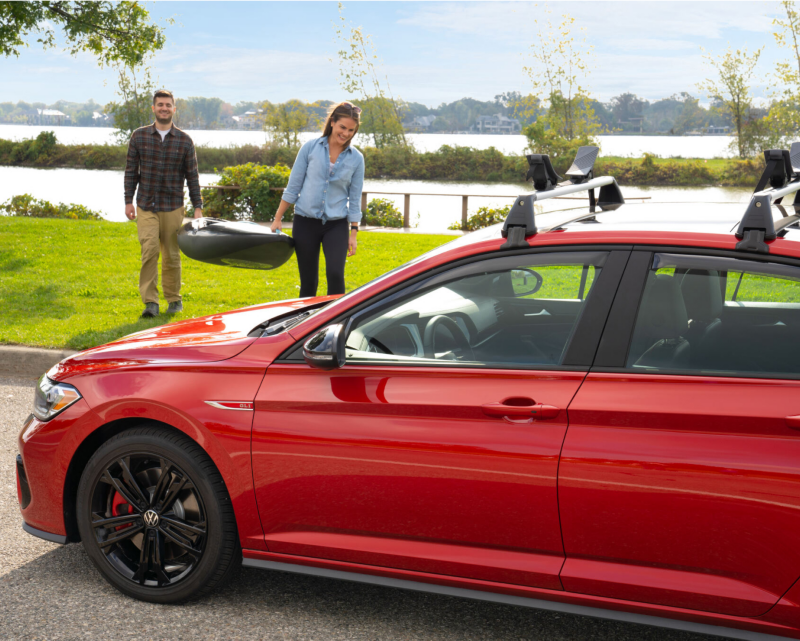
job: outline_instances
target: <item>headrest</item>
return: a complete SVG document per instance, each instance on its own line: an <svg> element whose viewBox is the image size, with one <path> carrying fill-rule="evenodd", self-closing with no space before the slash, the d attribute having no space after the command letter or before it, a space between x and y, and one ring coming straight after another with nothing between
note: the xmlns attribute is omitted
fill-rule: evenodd
<svg viewBox="0 0 800 641"><path fill-rule="evenodd" d="M720 317L724 305L720 283L720 277L719 272L715 270L689 269L684 276L681 285L681 290L689 318L696 322L708 323Z"/></svg>
<svg viewBox="0 0 800 641"><path fill-rule="evenodd" d="M641 305L642 316L637 325L641 324L651 336L661 339L672 339L684 335L688 327L688 318L682 295L678 286L678 280L671 275L663 274L655 274L651 272L649 276L645 295Z"/></svg>

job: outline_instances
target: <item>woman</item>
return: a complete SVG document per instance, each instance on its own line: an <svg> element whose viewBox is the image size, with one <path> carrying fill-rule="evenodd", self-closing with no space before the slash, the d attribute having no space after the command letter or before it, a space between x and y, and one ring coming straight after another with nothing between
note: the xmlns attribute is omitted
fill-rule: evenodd
<svg viewBox="0 0 800 641"><path fill-rule="evenodd" d="M312 297L317 295L320 244L325 254L328 295L345 293L344 269L347 256L356 254L358 225L361 219L360 203L365 169L363 155L350 144L359 127L361 109L348 102L341 102L330 110L321 137L305 143L299 151L272 226L273 231L281 228L282 217L289 206L294 203L293 235L301 280L299 297Z"/></svg>

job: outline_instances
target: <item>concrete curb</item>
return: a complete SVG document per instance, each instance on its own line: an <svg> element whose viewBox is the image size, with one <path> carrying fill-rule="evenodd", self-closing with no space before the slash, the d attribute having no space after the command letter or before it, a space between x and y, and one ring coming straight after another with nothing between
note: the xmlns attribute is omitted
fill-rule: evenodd
<svg viewBox="0 0 800 641"><path fill-rule="evenodd" d="M77 352L69 350L58 350L11 345L0 345L0 375L31 379L37 379L54 365L69 356Z"/></svg>

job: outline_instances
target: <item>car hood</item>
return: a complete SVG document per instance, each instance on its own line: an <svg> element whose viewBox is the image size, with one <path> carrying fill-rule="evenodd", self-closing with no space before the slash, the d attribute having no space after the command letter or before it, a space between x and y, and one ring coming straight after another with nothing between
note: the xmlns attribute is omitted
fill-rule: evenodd
<svg viewBox="0 0 800 641"><path fill-rule="evenodd" d="M77 353L62 361L47 373L52 380L63 380L78 373L130 366L164 363L196 363L220 361L231 358L241 352L257 338L247 336L255 327L272 319L325 301L330 297L320 297L282 301L249 307L225 313L185 320L131 334L113 342Z"/></svg>

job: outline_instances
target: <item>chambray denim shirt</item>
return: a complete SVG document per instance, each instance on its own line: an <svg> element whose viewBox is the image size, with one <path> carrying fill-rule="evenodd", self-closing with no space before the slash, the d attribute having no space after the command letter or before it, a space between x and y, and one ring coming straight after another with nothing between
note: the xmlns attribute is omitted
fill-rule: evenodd
<svg viewBox="0 0 800 641"><path fill-rule="evenodd" d="M295 213L306 217L319 219L324 221L346 218L351 222L360 222L362 216L360 208L365 169L364 156L351 145L342 151L331 170L328 137L322 137L307 142L301 147L291 172L290 178L282 197L287 202L295 205Z"/></svg>

